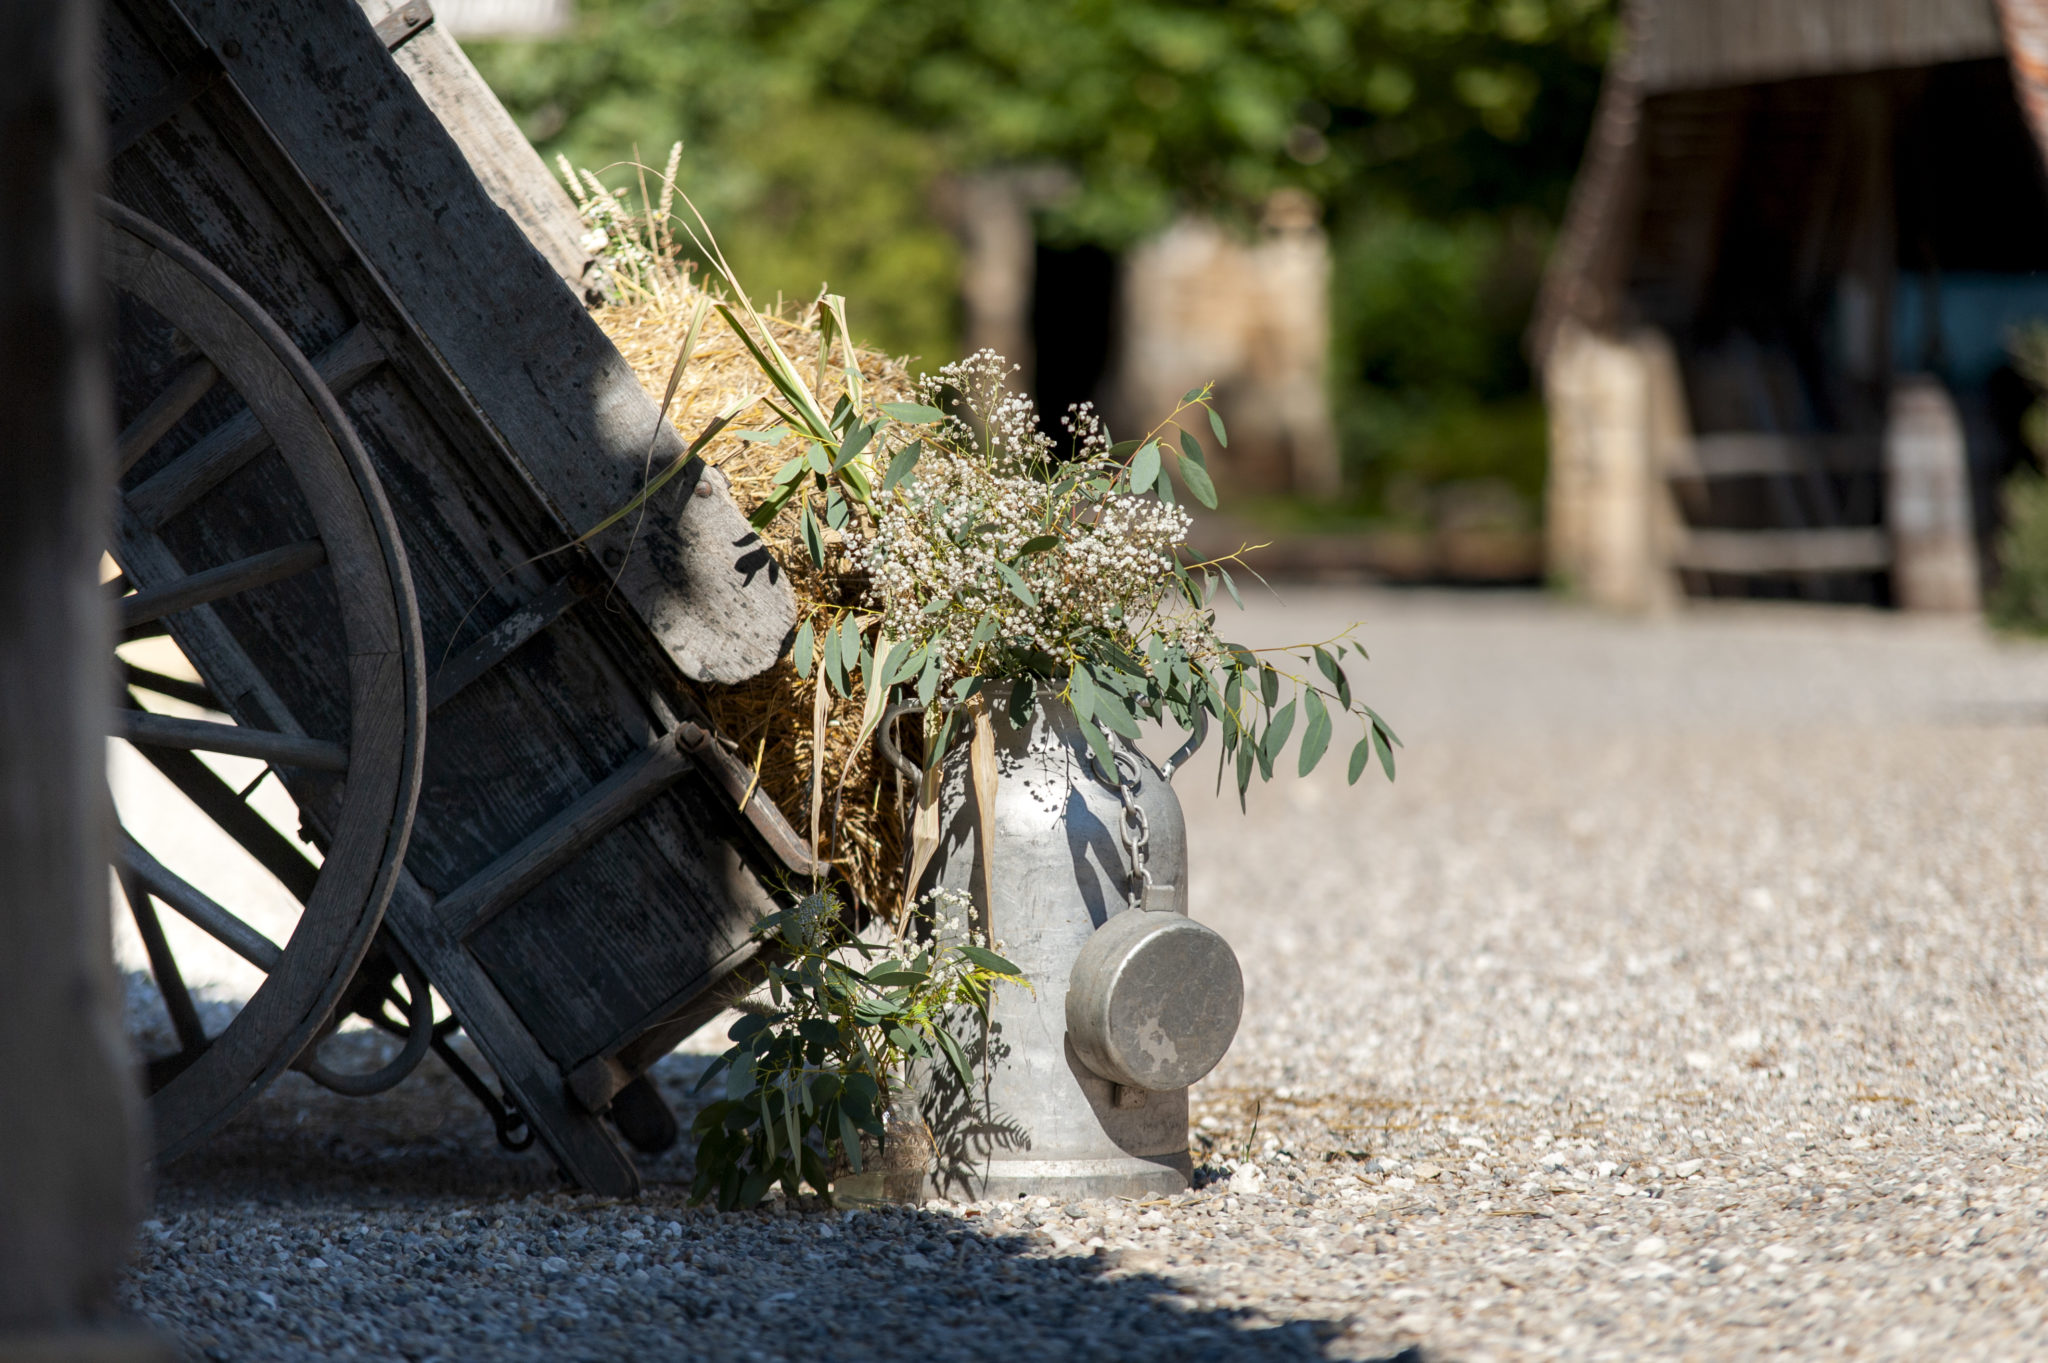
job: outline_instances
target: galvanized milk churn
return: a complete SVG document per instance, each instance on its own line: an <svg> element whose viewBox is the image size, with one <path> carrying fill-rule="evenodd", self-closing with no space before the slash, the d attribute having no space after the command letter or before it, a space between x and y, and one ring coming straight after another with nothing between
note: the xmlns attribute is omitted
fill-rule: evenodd
<svg viewBox="0 0 2048 1363"><path fill-rule="evenodd" d="M965 748L948 755L942 791L942 847L922 889L944 888L972 899L978 924L1022 970L1031 986L999 985L977 1067L977 1093L963 1094L947 1070L928 1066L917 1079L920 1114L934 1141L925 1188L953 1197L1154 1195L1185 1189L1191 1177L1187 1087L1213 1069L1233 1039L1242 1009L1242 978L1235 955L1222 936L1188 917L1186 831L1170 775L1202 742L1205 725L1163 768L1113 738L1121 783L1106 780L1067 704L1041 696L1022 728L1011 722L1005 686L989 693L998 771L991 846L983 848Z"/></svg>

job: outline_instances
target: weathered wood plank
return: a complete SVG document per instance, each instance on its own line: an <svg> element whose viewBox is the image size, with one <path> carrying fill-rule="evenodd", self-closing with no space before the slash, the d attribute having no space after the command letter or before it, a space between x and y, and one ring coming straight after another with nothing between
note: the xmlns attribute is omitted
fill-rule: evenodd
<svg viewBox="0 0 2048 1363"><path fill-rule="evenodd" d="M582 599L582 593L574 581L563 578L508 615L465 651L442 666L430 680L428 696L429 711L445 704L544 630Z"/></svg>
<svg viewBox="0 0 2048 1363"><path fill-rule="evenodd" d="M565 1072L594 1054L609 1053L719 982L743 958L752 924L775 906L734 848L705 834L715 824L707 792L699 781L678 781L656 799L643 816L616 828L467 938L467 947L508 997L519 999L523 1017ZM672 904L713 902L725 897L724 914L678 916Z"/></svg>
<svg viewBox="0 0 2048 1363"><path fill-rule="evenodd" d="M631 1196L640 1190L638 1170L610 1128L571 1102L556 1062L537 1042L527 1020L457 939L440 929L432 897L408 874L402 873L390 904L386 926L434 982L537 1135L568 1174L591 1191L610 1196Z"/></svg>
<svg viewBox="0 0 2048 1363"><path fill-rule="evenodd" d="M1796 530L1735 531L1723 530L1690 530L1674 555L1674 567L1698 571L1744 575L1858 572L1883 570L1891 565L1893 556L1889 538L1882 529L1872 527Z"/></svg>
<svg viewBox="0 0 2048 1363"><path fill-rule="evenodd" d="M439 909L451 926L466 936L482 928L496 913L574 858L695 766L681 751L673 730L619 769L460 888L442 899Z"/></svg>
<svg viewBox="0 0 2048 1363"><path fill-rule="evenodd" d="M206 60L176 71L161 85L119 109L108 130L106 155L109 159L117 157L194 101L222 74L210 55Z"/></svg>
<svg viewBox="0 0 2048 1363"><path fill-rule="evenodd" d="M588 230L568 195L446 28L434 24L423 0L357 0L393 49L396 63L457 144L485 191L512 219L578 298L584 297L587 273L595 260L581 242ZM402 47L390 40L403 29Z"/></svg>
<svg viewBox="0 0 2048 1363"><path fill-rule="evenodd" d="M352 0L313 6L270 0L193 0L187 13L218 52L237 45L228 73L278 140L498 431L514 441L513 455L550 502L565 540L628 500L640 484L651 448L658 468L683 448L615 349L511 219L489 199L448 132L398 69ZM598 546L626 598L689 676L721 681L743 680L773 664L794 622L794 598L723 490L702 498L678 495L653 508L640 537L647 550L626 557L624 528ZM408 174L400 181L389 170L399 148Z"/></svg>

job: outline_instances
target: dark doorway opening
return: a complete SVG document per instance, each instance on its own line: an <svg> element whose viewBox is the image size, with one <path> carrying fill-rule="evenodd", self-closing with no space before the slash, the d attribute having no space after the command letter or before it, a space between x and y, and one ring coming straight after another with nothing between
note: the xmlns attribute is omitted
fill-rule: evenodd
<svg viewBox="0 0 2048 1363"><path fill-rule="evenodd" d="M1033 393L1042 428L1055 437L1063 453L1068 443L1059 424L1071 405L1086 401L1100 405L1114 342L1118 287L1117 257L1093 244L1060 249L1040 242L1035 249L1031 334L1034 356Z"/></svg>

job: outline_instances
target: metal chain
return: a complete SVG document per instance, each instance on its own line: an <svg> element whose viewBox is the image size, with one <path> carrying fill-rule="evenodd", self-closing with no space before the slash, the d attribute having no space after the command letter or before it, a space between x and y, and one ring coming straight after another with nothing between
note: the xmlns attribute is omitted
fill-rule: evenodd
<svg viewBox="0 0 2048 1363"><path fill-rule="evenodd" d="M1121 751L1114 756L1121 781L1118 788L1122 804L1122 836L1129 854L1132 870L1127 886L1127 904L1134 909L1144 908L1153 884L1148 862L1149 826L1144 812L1136 803L1132 791L1137 775L1136 766Z"/></svg>

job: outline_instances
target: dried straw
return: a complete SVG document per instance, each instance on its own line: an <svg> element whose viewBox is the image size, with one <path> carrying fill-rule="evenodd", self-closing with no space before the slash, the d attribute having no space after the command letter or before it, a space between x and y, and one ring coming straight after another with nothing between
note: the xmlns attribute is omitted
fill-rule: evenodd
<svg viewBox="0 0 2048 1363"><path fill-rule="evenodd" d="M858 691L849 699L832 698L825 744L823 854L839 867L862 904L893 909L901 894L903 867L903 791L872 749L852 751L864 700ZM749 683L705 687L705 704L718 728L754 766L760 786L798 827L809 826L815 674L805 681L786 659ZM665 269L597 309L593 315L657 402L662 398L700 292L687 269ZM670 410L670 420L687 440L702 430L725 404L765 386L748 353L715 311L708 314ZM772 413L758 408L742 415L704 449L705 460L726 474L739 507L749 513L773 491L775 473L796 449L742 440L733 431L772 426ZM802 617L815 609L853 604L861 590L858 580L814 566L798 541L793 507L761 532L768 547L789 575ZM816 372L820 339L814 310L778 306L767 314L777 342L806 375ZM916 394L904 360L861 349L856 357L869 394L877 401L908 400ZM903 724L901 738L916 752L916 725ZM830 363L845 363L837 347Z"/></svg>

